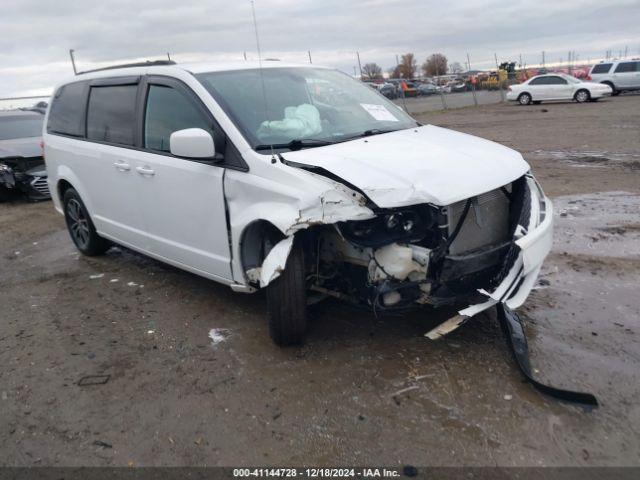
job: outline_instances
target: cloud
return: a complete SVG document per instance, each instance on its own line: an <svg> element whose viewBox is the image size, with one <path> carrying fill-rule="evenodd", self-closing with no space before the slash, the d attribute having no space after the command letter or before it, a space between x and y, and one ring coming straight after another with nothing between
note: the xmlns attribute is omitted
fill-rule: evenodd
<svg viewBox="0 0 640 480"><path fill-rule="evenodd" d="M569 50L578 52L581 59L596 58L611 48L615 55L627 45L633 55L640 55L640 38L637 27L640 22L638 0L622 0L603 3L599 0L492 0L483 3L467 0L446 3L439 0L365 0L354 2L337 0L254 0L264 56L299 62L308 62L307 51L311 50L314 63L329 65L351 73L357 62L355 52L359 51L363 62L376 62L385 68L392 67L396 54L412 51L421 62L431 53L442 52L453 61L464 62L468 52L474 67L492 67L495 52L500 60L516 60L521 53L528 64L537 63L544 49L548 60L566 57ZM0 97L50 91L53 85L71 73L67 50L75 49L79 69L86 69L121 61L162 58L169 52L177 61L241 59L244 53L255 59L256 46L249 0L206 0L136 0L103 0L99 2L22 0L4 5L0 23L2 38L0 53Z"/></svg>

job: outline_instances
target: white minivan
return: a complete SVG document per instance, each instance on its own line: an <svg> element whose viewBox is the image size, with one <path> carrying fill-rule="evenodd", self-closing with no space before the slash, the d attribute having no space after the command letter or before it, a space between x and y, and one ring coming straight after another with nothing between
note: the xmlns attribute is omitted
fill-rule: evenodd
<svg viewBox="0 0 640 480"><path fill-rule="evenodd" d="M455 307L455 316L426 335L435 339L476 314L498 304L511 309L522 305L531 290L552 243L552 206L519 153L501 145L469 135L420 123L371 88L334 69L269 61L261 65L248 62L221 65L156 62L104 69L77 75L57 87L47 112L44 140L48 180L57 211L64 214L71 238L82 254L99 255L116 243L248 294L265 287L270 335L279 346L304 341L307 304L328 295L371 308L377 313L400 312L423 305Z"/></svg>

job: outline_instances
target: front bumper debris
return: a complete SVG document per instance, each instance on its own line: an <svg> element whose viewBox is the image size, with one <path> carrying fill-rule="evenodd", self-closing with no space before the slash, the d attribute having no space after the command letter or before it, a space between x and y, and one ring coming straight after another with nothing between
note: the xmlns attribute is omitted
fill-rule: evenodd
<svg viewBox="0 0 640 480"><path fill-rule="evenodd" d="M562 389L543 384L533 378L529 361L528 346L521 320L518 315L503 304L497 305L498 317L507 341L520 370L525 377L535 388L543 393L561 400L596 407L599 405L595 396L591 394Z"/></svg>
<svg viewBox="0 0 640 480"><path fill-rule="evenodd" d="M552 202L545 196L537 183L533 178L529 176L528 181L531 194L531 209L528 224L519 226L516 236L515 244L519 250L517 257L508 272L500 283L490 292L484 289L477 291L484 297L484 301L467 307L459 311L457 315L441 324L425 334L428 338L435 340L451 332L461 326L474 316L501 302L511 309L517 308L523 304L534 286L543 263L551 249L553 241L553 209Z"/></svg>

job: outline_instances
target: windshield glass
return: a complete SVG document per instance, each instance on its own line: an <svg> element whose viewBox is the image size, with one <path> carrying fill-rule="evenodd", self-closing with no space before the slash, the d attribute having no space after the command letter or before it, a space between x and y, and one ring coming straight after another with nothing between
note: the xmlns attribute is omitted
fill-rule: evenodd
<svg viewBox="0 0 640 480"><path fill-rule="evenodd" d="M6 117L0 116L0 140L6 140L30 137L38 137L42 135L43 121L43 116L41 115L33 116L8 116Z"/></svg>
<svg viewBox="0 0 640 480"><path fill-rule="evenodd" d="M418 124L397 106L369 87L336 70L307 67L287 68L266 68L262 70L265 91L263 96L260 69L203 73L195 75L234 122L251 145L259 150L266 145L286 145L295 140L304 149L304 143L315 146L347 140L355 136L411 128Z"/></svg>

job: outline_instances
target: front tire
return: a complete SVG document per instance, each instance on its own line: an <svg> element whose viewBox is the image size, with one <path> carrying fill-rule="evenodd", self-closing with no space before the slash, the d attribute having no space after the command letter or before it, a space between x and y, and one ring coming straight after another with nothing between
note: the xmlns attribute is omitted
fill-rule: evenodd
<svg viewBox="0 0 640 480"><path fill-rule="evenodd" d="M98 235L87 210L79 195L75 189L70 188L64 193L63 202L65 219L70 236L75 245L81 253L87 256L94 256L102 254L110 247L109 242Z"/></svg>
<svg viewBox="0 0 640 480"><path fill-rule="evenodd" d="M285 267L280 276L267 285L266 289L269 332L272 339L277 345L282 346L298 345L304 342L307 322L306 275L304 257L304 253L299 243L295 241L286 263Z"/></svg>
<svg viewBox="0 0 640 480"><path fill-rule="evenodd" d="M526 93L523 93L518 96L518 101L520 105L528 105L532 102L532 98L530 94Z"/></svg>
<svg viewBox="0 0 640 480"><path fill-rule="evenodd" d="M578 103L584 103L589 101L591 97L590 98L590 93L586 90L584 89L580 89L582 90L579 90L575 93L574 98Z"/></svg>

